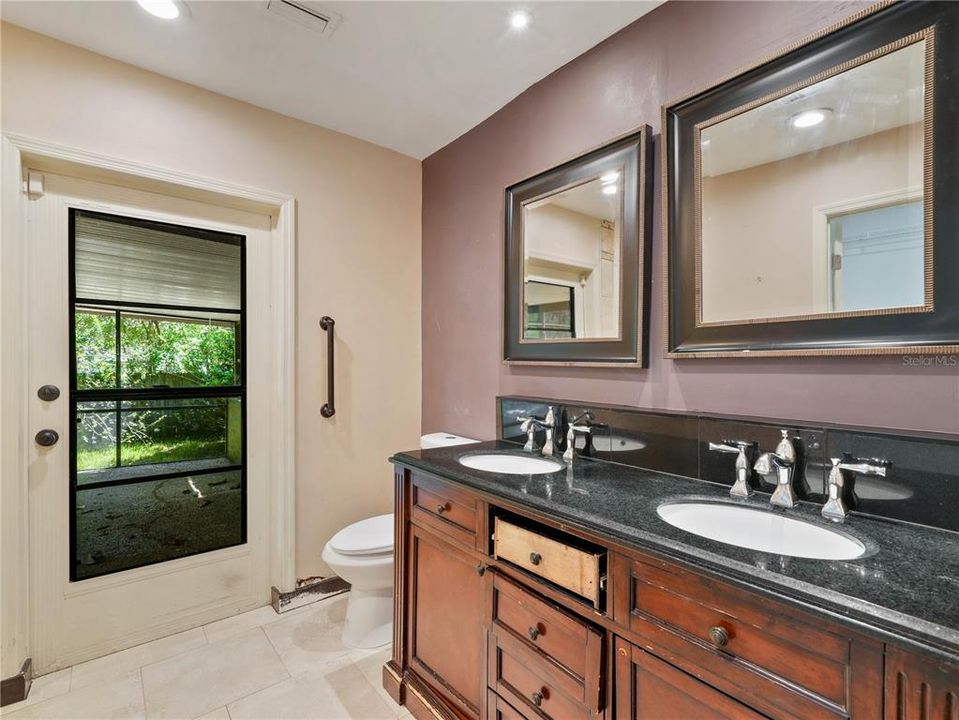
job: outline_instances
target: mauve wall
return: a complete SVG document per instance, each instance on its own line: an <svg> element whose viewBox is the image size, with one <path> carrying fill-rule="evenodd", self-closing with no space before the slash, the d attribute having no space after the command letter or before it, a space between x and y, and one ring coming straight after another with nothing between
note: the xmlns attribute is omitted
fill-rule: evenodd
<svg viewBox="0 0 959 720"><path fill-rule="evenodd" d="M495 437L495 395L520 394L657 408L755 415L895 428L959 433L959 367L905 367L902 357L703 360L663 359L659 134L661 104L696 89L867 6L863 3L775 2L686 2L672 0L532 87L487 120L423 162L423 431L443 430L481 438ZM653 127L655 146L651 358L648 370L514 367L502 363L503 271L503 188L644 123Z"/></svg>

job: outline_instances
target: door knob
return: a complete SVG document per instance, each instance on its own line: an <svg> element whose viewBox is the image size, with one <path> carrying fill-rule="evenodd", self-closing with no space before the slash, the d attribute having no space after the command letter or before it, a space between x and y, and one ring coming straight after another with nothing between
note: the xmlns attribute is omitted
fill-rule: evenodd
<svg viewBox="0 0 959 720"><path fill-rule="evenodd" d="M47 384L40 387L37 392L39 399L47 402L56 400L60 395L60 389L54 385Z"/></svg>
<svg viewBox="0 0 959 720"><path fill-rule="evenodd" d="M35 440L37 444L43 447L49 447L55 445L59 440L59 435L55 430L49 429L42 429L35 436Z"/></svg>

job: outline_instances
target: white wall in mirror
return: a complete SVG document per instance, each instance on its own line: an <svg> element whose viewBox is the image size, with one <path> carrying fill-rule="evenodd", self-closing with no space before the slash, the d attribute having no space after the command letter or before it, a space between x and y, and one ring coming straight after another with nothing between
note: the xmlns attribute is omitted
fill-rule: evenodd
<svg viewBox="0 0 959 720"><path fill-rule="evenodd" d="M524 318L523 339L528 340L617 338L620 334L620 303L622 189L621 170L611 170L602 176L552 195L525 204L523 209L524 291Z"/></svg>
<svg viewBox="0 0 959 720"><path fill-rule="evenodd" d="M700 323L707 324L921 306L925 297L924 215L923 210L926 40L920 40L777 99L701 128L700 146L701 258L697 274L702 296Z"/></svg>

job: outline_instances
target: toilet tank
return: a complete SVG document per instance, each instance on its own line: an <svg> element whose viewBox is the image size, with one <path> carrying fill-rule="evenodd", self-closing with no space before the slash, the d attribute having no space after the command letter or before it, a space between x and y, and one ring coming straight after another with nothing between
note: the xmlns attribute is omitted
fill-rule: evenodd
<svg viewBox="0 0 959 720"><path fill-rule="evenodd" d="M425 449L479 443L479 440L456 435L451 433L439 432L421 435L420 448Z"/></svg>

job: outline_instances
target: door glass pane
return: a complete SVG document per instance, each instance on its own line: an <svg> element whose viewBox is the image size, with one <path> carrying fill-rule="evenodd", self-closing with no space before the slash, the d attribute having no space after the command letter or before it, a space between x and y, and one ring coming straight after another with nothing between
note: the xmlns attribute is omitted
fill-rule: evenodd
<svg viewBox="0 0 959 720"><path fill-rule="evenodd" d="M81 475L93 470L116 467L117 463L117 413L112 409L116 404L110 401L79 403L76 410L76 440L77 444L76 455L77 470Z"/></svg>
<svg viewBox="0 0 959 720"><path fill-rule="evenodd" d="M76 519L77 533L75 575L78 580L234 545L242 543L243 488L242 471L234 471L183 477L92 489L79 489L76 495Z"/></svg>
<svg viewBox="0 0 959 720"><path fill-rule="evenodd" d="M241 398L216 398L212 399L129 401L121 403L121 465L126 466L195 461L213 458L229 458L238 463L242 456L240 419L241 415Z"/></svg>
<svg viewBox="0 0 959 720"><path fill-rule="evenodd" d="M83 309L74 313L75 323L76 351L76 379L78 389L109 388L116 386L117 374L116 320L114 312L91 309Z"/></svg>
<svg viewBox="0 0 959 720"><path fill-rule="evenodd" d="M187 233L177 226L96 213L75 213L74 225L76 298L95 299L134 305L166 305L239 310L241 303L241 247L236 236L194 229Z"/></svg>
<svg viewBox="0 0 959 720"><path fill-rule="evenodd" d="M238 384L237 369L237 322L214 321L185 318L123 314L121 316L121 378L123 387L177 387L228 386Z"/></svg>
<svg viewBox="0 0 959 720"><path fill-rule="evenodd" d="M530 280L526 280L524 300L526 310L525 339L538 339L571 338L576 337L574 309L574 288L569 286Z"/></svg>
<svg viewBox="0 0 959 720"><path fill-rule="evenodd" d="M75 371L71 385L73 474L71 534L74 581L245 542L245 436L243 340L245 239L240 236L71 209L73 293L70 299L74 322L72 341Z"/></svg>

